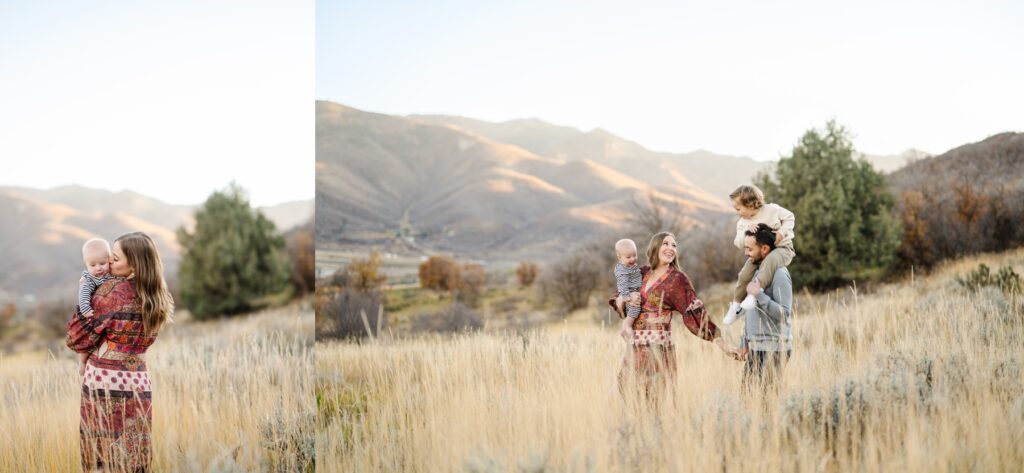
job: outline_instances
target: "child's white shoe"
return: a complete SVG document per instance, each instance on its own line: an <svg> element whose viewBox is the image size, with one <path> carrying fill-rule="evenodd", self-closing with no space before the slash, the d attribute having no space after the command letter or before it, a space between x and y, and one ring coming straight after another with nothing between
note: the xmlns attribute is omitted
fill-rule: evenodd
<svg viewBox="0 0 1024 473"><path fill-rule="evenodd" d="M728 309L726 314L723 320L723 325L730 325L736 321L739 317L740 311L740 305L735 302L731 302Z"/></svg>
<svg viewBox="0 0 1024 473"><path fill-rule="evenodd" d="M748 294L745 298L739 305L743 310L751 310L756 308L756 301L754 296Z"/></svg>

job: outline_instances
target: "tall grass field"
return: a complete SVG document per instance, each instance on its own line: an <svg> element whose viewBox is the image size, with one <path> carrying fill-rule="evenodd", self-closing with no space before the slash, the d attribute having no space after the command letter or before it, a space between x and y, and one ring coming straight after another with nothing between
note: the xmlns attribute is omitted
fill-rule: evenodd
<svg viewBox="0 0 1024 473"><path fill-rule="evenodd" d="M313 386L313 313L308 301L228 321L180 322L167 326L146 355L153 386L153 470L182 472L287 471L313 471L315 413ZM0 356L0 472L79 472L79 411L81 384L73 354L67 350Z"/></svg>
<svg viewBox="0 0 1024 473"><path fill-rule="evenodd" d="M679 370L674 385L657 405L618 392L615 380L627 348L611 326L558 323L530 332L485 331L445 337L383 337L377 340L318 342L316 349L316 394L319 413L316 446L318 472L545 471L586 472L769 471L826 472L895 471L1020 471L1024 462L1024 298L991 285L971 291L956 281L983 263L993 267L1011 266L1020 274L1024 268L1024 250L950 262L925 277L918 275L862 293L852 288L820 295L797 294L794 315L794 350L777 397L743 396L740 385L742 364L725 356L717 347L693 337L677 322L674 332ZM723 297L704 295L717 321L724 308ZM734 342L741 330L738 324L725 329Z"/></svg>

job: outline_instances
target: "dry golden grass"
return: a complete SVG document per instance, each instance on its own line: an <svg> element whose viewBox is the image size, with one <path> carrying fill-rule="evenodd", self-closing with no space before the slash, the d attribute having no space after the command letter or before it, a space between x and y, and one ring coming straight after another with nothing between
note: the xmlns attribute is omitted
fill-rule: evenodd
<svg viewBox="0 0 1024 473"><path fill-rule="evenodd" d="M651 410L632 395L623 401L614 386L625 347L612 330L578 324L561 324L527 335L480 333L449 337L388 340L361 344L341 342L317 343L317 396L320 414L316 443L319 472L410 471L1019 471L1024 458L1024 301L991 289L968 295L953 279L983 262L994 268L1009 263L1022 273L1024 250L949 263L928 277L880 287L873 295L857 295L851 290L825 295L798 297L794 321L795 349L779 395L765 403L740 396L741 365L677 326L675 333L679 374L669 401ZM741 328L733 325L728 332L734 340Z"/></svg>
<svg viewBox="0 0 1024 473"><path fill-rule="evenodd" d="M312 471L300 469L312 460L315 411L313 398L313 313L308 301L238 319L220 322L180 323L169 326L146 355L153 384L154 471ZM78 426L81 385L71 351L67 350L52 355L37 353L0 357L0 471L37 472L80 471Z"/></svg>

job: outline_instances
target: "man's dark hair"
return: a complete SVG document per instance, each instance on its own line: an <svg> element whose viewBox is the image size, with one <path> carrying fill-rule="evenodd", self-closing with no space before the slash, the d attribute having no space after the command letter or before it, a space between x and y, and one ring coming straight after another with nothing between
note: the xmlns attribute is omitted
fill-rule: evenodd
<svg viewBox="0 0 1024 473"><path fill-rule="evenodd" d="M757 227L756 231L747 230L745 233L746 236L753 236L758 244L764 246L769 246L770 250L774 250L775 248L776 233L771 227L761 222Z"/></svg>

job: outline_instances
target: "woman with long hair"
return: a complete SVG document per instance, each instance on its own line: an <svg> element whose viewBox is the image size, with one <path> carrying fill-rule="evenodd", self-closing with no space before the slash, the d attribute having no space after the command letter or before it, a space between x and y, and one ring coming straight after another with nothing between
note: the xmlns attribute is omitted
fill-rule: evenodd
<svg viewBox="0 0 1024 473"><path fill-rule="evenodd" d="M114 241L111 254L110 274L115 278L105 282L96 289L92 299L93 315L87 318L77 310L68 325L67 346L78 353L89 353L84 368L80 415L81 461L84 471L140 472L148 471L152 457L151 444L152 411L151 406L151 383L144 356L157 337L163 325L170 320L173 310L173 301L163 276L163 266L153 240L142 231L123 235Z"/></svg>
<svg viewBox="0 0 1024 473"><path fill-rule="evenodd" d="M640 315L635 318L624 317L622 334L630 345L630 350L623 362L619 377L620 390L624 393L632 386L636 386L649 399L656 401L663 387L673 381L676 373L676 360L671 333L671 320L673 312L681 313L683 325L694 335L704 340L713 342L727 354L735 358L737 352L721 336L718 328L709 317L702 301L698 298L689 278L679 267L677 259L677 244L673 234L661 231L651 238L647 251L647 256L650 266L641 267L642 282L639 294ZM612 299L610 303L622 314L622 300Z"/></svg>

